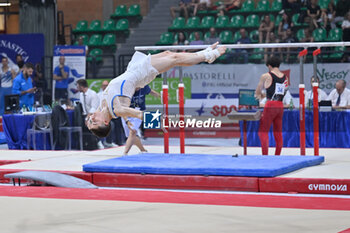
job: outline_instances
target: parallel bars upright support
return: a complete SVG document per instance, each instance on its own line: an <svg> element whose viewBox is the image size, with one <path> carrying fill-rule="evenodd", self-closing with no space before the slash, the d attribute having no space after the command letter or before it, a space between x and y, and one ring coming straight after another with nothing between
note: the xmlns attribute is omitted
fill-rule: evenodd
<svg viewBox="0 0 350 233"><path fill-rule="evenodd" d="M314 132L314 155L317 156L319 155L319 115L318 96L318 83L313 83L312 87L313 89L313 106ZM317 75L317 54L318 56L321 52L320 48L319 48L313 51L313 66L314 76L316 79Z"/></svg>
<svg viewBox="0 0 350 233"><path fill-rule="evenodd" d="M179 106L180 122L184 122L185 121L184 116L184 89L183 76L182 67L179 67L179 82L178 86ZM180 135L180 153L183 154L185 153L185 129L184 125L180 125L179 133Z"/></svg>
<svg viewBox="0 0 350 233"><path fill-rule="evenodd" d="M314 83L312 84L313 92L313 115L314 121L313 119L314 135L314 155L317 156L319 155L319 116L318 97L318 83Z"/></svg>
<svg viewBox="0 0 350 233"><path fill-rule="evenodd" d="M163 127L164 145L164 153L169 153L169 121L168 116L169 112L168 107L168 88L166 72L164 72L163 75L163 81L162 90L163 90L162 94L163 112L163 123L164 123Z"/></svg>
<svg viewBox="0 0 350 233"><path fill-rule="evenodd" d="M307 49L305 49L299 53L300 65L300 75L299 94L299 100L300 128L300 155L305 155L306 153L305 149L306 145L305 128L305 96L304 92L305 88L304 79L304 71L303 67L304 63L304 58L307 54Z"/></svg>

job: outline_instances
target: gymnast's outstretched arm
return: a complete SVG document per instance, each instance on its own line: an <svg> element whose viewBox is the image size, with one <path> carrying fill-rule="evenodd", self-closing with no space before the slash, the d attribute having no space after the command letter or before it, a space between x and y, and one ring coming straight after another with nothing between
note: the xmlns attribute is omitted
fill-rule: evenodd
<svg viewBox="0 0 350 233"><path fill-rule="evenodd" d="M137 118L142 120L143 118L143 112L139 110L132 108L128 107L130 106L130 99L127 97L121 96L119 96L113 100L113 110L116 115L125 119L128 117L132 117Z"/></svg>

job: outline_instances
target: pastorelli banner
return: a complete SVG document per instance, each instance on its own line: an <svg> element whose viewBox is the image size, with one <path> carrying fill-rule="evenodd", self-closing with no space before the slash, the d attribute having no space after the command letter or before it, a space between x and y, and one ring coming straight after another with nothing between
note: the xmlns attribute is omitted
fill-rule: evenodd
<svg viewBox="0 0 350 233"><path fill-rule="evenodd" d="M191 84L192 98L237 98L239 89L255 89L262 74L268 72L267 67L263 64L241 64L223 65L217 64L215 65L202 64L183 68L183 77L191 77ZM317 74L320 79L320 88L324 90L328 95L332 89L333 89L337 80L343 79L350 83L350 67L349 63L326 63L317 65ZM290 92L295 95L299 94L300 72L300 64L282 64L280 70L290 78ZM313 75L313 64L304 64L304 77L306 89L309 90L311 86L310 83L310 79ZM167 77L179 77L179 73L178 68L173 68L167 72Z"/></svg>
<svg viewBox="0 0 350 233"><path fill-rule="evenodd" d="M79 79L85 79L86 75L86 50L85 46L54 46L53 69L54 73L55 68L59 66L59 61L60 57L64 57L64 66L67 66L69 71L68 74L68 98L72 100L79 99L79 93L76 88L76 81ZM55 86L56 84L54 80L53 85L53 93L55 90ZM53 95L54 97L54 92Z"/></svg>

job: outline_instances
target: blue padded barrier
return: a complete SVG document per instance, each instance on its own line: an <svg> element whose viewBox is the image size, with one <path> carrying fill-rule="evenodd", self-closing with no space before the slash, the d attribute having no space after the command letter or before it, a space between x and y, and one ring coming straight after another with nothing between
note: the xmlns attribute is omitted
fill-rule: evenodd
<svg viewBox="0 0 350 233"><path fill-rule="evenodd" d="M7 143L5 133L4 132L0 132L0 144L2 144Z"/></svg>

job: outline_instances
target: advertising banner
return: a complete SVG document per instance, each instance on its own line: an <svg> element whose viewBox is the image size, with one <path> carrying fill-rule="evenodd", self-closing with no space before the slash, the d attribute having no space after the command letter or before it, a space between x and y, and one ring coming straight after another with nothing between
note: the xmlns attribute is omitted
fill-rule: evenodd
<svg viewBox="0 0 350 233"><path fill-rule="evenodd" d="M267 67L263 64L239 64L225 65L217 64L215 65L201 64L195 66L183 67L183 75L186 77L190 77L192 82L191 88L192 92L192 98L219 98L237 98L239 89L255 89L262 74L268 72ZM320 63L317 67L317 74L320 79L320 88L324 90L328 95L332 89L333 89L337 80L342 79L346 80L349 84L350 80L350 67L348 63ZM282 64L280 70L290 77L290 92L294 95L298 95L299 91L298 87L300 80L300 68L299 64ZM311 90L310 79L313 75L313 64L304 64L304 77L306 88L306 90ZM167 77L179 77L178 69L174 68L167 72Z"/></svg>
<svg viewBox="0 0 350 233"><path fill-rule="evenodd" d="M224 123L233 122L226 117L230 114L238 110L238 99L188 99L185 103L185 115L190 115L193 117L206 119L207 118L211 118L220 120Z"/></svg>
<svg viewBox="0 0 350 233"><path fill-rule="evenodd" d="M167 81L168 82L169 104L178 104L177 99L177 95L176 93L178 88L179 80L179 79L174 77L172 78L168 78ZM155 78L149 85L151 89L156 91L160 94L162 90L163 78ZM191 97L191 79L189 78L183 78L183 82L185 87L184 90L184 95L185 99L190 99ZM154 97L150 95L147 95L146 100L146 104L149 105L160 105L162 101L158 98Z"/></svg>
<svg viewBox="0 0 350 233"><path fill-rule="evenodd" d="M25 63L30 62L34 64L41 63L42 59L44 55L44 38L43 34L10 34L6 35L0 35L0 53L1 57L8 57L9 65L10 67L16 63L16 55L21 55Z"/></svg>
<svg viewBox="0 0 350 233"><path fill-rule="evenodd" d="M54 48L53 67L53 71L60 65L59 62L60 57L64 57L65 62L63 66L67 66L69 71L68 74L68 98L71 100L75 100L79 99L79 94L76 88L76 81L86 77L86 50L85 46L55 46ZM56 83L54 80L53 85L53 97L55 89Z"/></svg>

